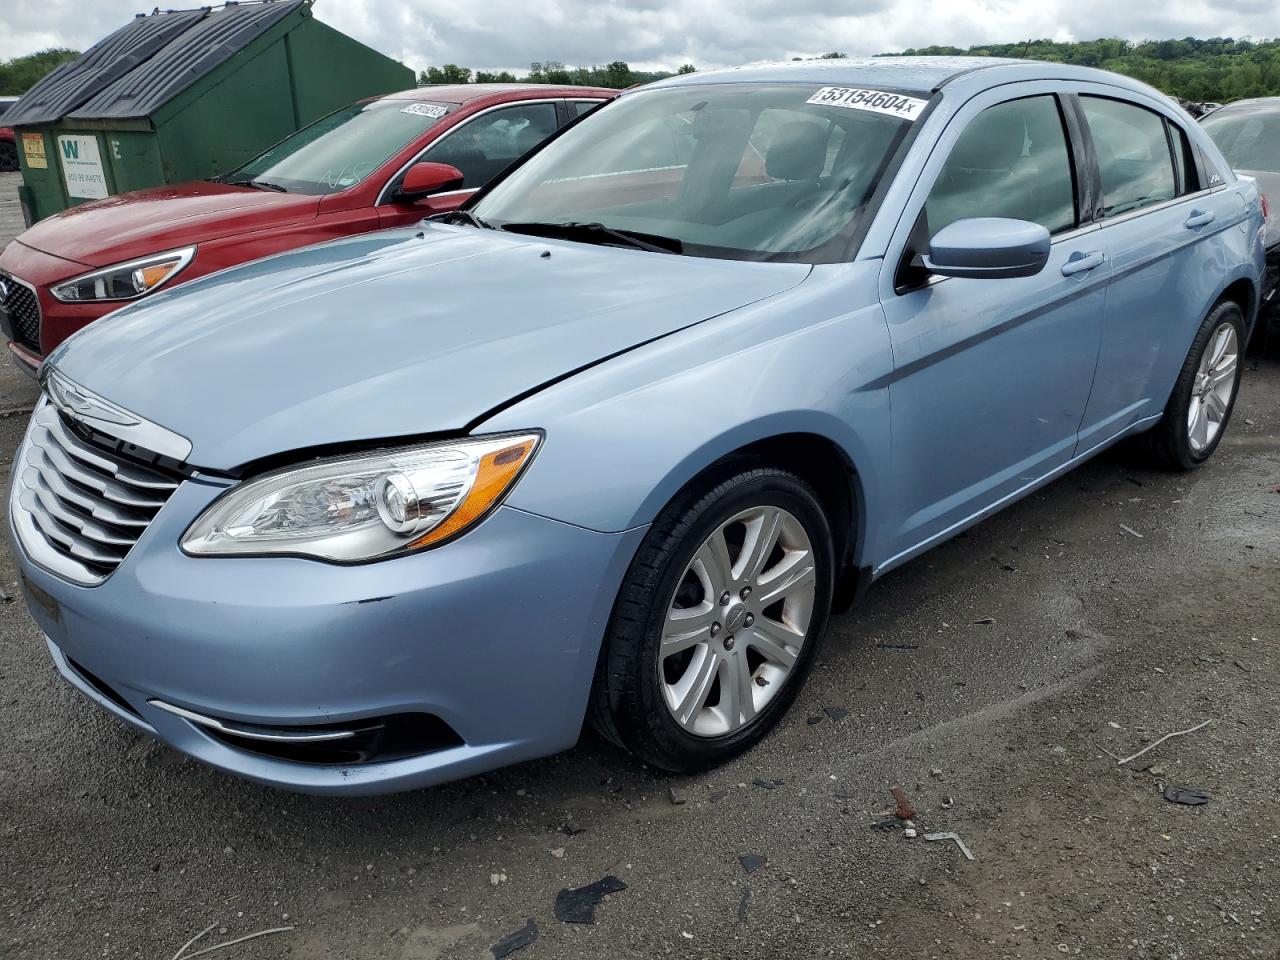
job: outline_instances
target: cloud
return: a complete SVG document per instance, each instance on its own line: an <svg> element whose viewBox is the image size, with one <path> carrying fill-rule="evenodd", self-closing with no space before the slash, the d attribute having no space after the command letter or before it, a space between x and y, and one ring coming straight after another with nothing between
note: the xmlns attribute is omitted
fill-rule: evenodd
<svg viewBox="0 0 1280 960"><path fill-rule="evenodd" d="M1261 37L1275 31L1274 0L1190 0L1176 5L1118 4L1109 0L867 0L852 5L833 0L583 0L471 0L462 4L433 0L319 0L314 11L321 20L416 69L451 62L475 68L525 70L531 61L557 60L575 66L623 60L640 69L672 69L688 61L704 68L838 51L871 54L937 44L961 46L1033 38L1064 40L1117 36L1134 40L1197 36ZM126 22L146 0L5 0L0 11L0 57L10 57L52 46L85 48Z"/></svg>

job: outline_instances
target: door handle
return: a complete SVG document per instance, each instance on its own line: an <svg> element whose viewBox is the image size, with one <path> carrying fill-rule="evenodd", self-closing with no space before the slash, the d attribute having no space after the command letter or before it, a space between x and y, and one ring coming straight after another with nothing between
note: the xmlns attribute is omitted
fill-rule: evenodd
<svg viewBox="0 0 1280 960"><path fill-rule="evenodd" d="M1106 255L1101 251L1094 251L1086 253L1075 250L1061 268L1061 273L1065 276L1071 276L1092 270L1105 263Z"/></svg>
<svg viewBox="0 0 1280 960"><path fill-rule="evenodd" d="M1184 223L1185 227L1189 229L1195 229L1207 225L1215 220L1215 215L1211 212L1197 210L1193 210Z"/></svg>

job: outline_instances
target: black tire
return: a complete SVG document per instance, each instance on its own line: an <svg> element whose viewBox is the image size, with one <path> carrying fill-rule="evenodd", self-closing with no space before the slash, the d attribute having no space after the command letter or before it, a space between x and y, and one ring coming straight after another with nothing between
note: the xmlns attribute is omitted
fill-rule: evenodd
<svg viewBox="0 0 1280 960"><path fill-rule="evenodd" d="M1210 458L1226 432L1238 393L1241 380L1240 367L1244 362L1245 326L1244 315L1239 305L1232 301L1221 301L1206 317L1190 348L1165 409L1164 415L1149 435L1149 450L1156 463L1168 469L1184 471L1195 469ZM1214 333L1224 323L1231 323L1235 328L1239 350L1235 380L1226 412L1216 436L1200 451L1193 450L1187 426L1188 415L1199 366Z"/></svg>
<svg viewBox="0 0 1280 960"><path fill-rule="evenodd" d="M11 172L19 169L19 163L16 145L7 141L0 141L0 172Z"/></svg>
<svg viewBox="0 0 1280 960"><path fill-rule="evenodd" d="M796 475L776 468L740 463L675 498L650 528L627 572L614 607L599 660L587 720L603 736L658 768L674 772L691 772L715 766L748 749L768 733L791 704L805 680L820 646L829 618L834 577L834 545L828 521L815 491ZM667 708L660 688L658 652L667 610L693 556L711 533L738 513L756 506L778 506L788 511L802 524L812 547L816 577L812 614L799 655L785 683L753 720L736 731L721 737L697 737L680 726Z"/></svg>

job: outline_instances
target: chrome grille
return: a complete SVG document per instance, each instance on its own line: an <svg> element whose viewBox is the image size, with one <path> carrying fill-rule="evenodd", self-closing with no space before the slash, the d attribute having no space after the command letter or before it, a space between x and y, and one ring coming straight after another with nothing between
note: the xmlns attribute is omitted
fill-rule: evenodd
<svg viewBox="0 0 1280 960"><path fill-rule="evenodd" d="M83 585L97 585L114 571L180 483L179 476L121 458L119 454L81 436L52 403L43 398L35 412L14 468L11 496L11 515L21 541L36 562L58 574Z"/></svg>
<svg viewBox="0 0 1280 960"><path fill-rule="evenodd" d="M38 298L35 291L7 273L0 272L0 278L7 293L0 302L8 312L15 342L39 354L41 353L40 336L41 314Z"/></svg>

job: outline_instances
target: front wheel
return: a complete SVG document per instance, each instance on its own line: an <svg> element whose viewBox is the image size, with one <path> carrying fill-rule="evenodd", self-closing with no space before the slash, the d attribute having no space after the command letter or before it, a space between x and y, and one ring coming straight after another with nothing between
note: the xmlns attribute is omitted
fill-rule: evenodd
<svg viewBox="0 0 1280 960"><path fill-rule="evenodd" d="M604 735L658 768L686 773L718 764L752 746L780 719L803 683L826 627L831 605L834 549L828 522L816 495L803 480L783 470L759 466L734 472L719 482L676 499L654 523L631 564L617 600L597 672L590 721Z"/></svg>
<svg viewBox="0 0 1280 960"><path fill-rule="evenodd" d="M19 170L19 165L16 145L7 141L0 141L0 172L9 172Z"/></svg>
<svg viewBox="0 0 1280 960"><path fill-rule="evenodd" d="M1240 383L1240 364L1245 331L1244 317L1239 305L1230 301L1222 301L1205 318L1192 345L1169 400L1163 418L1151 434L1152 451L1161 465L1180 470L1190 470L1208 460L1222 439L1233 410Z"/></svg>

